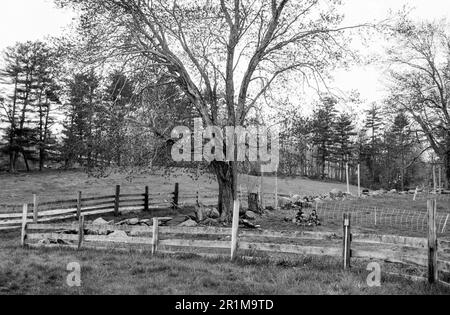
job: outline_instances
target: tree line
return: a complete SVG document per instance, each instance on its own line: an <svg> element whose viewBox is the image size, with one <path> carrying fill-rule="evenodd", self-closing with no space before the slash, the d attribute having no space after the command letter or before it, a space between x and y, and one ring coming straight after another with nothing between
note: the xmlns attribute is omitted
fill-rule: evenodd
<svg viewBox="0 0 450 315"><path fill-rule="evenodd" d="M281 157L280 174L291 176L305 176L324 180L329 179L345 182L347 164L351 169L351 182L357 183L356 170L360 164L362 186L367 187L403 190L418 182L419 169L424 161L420 154L424 144L418 138L413 123L406 113L401 111L393 113L388 112L374 102L364 113L364 117L360 119L346 112L340 112L335 108L338 103L337 98L328 95L323 97L311 117L304 117L292 114L289 119L284 121L281 137Z"/></svg>

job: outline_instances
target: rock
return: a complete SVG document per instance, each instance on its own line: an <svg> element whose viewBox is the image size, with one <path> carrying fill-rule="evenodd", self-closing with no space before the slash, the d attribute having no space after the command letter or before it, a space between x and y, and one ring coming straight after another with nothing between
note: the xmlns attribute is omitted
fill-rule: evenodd
<svg viewBox="0 0 450 315"><path fill-rule="evenodd" d="M95 225L108 225L109 223L102 218L98 218L100 219L96 219L95 222L94 220L92 224Z"/></svg>
<svg viewBox="0 0 450 315"><path fill-rule="evenodd" d="M207 209L203 206L196 206L195 208L196 216L198 221L201 222L208 218L208 213Z"/></svg>
<svg viewBox="0 0 450 315"><path fill-rule="evenodd" d="M245 219L250 220L256 220L257 218L257 217L256 213L255 213L251 211L247 211L245 214Z"/></svg>
<svg viewBox="0 0 450 315"><path fill-rule="evenodd" d="M304 199L299 195L295 195L289 200L293 203L296 203L301 201L302 200Z"/></svg>
<svg viewBox="0 0 450 315"><path fill-rule="evenodd" d="M396 189L391 189L393 190L389 191L390 194L394 194L398 193Z"/></svg>
<svg viewBox="0 0 450 315"><path fill-rule="evenodd" d="M330 193L330 197L335 198L340 198L344 197L344 193L341 190L337 189L333 189Z"/></svg>
<svg viewBox="0 0 450 315"><path fill-rule="evenodd" d="M363 189L362 194L365 195L369 195L370 193L371 192L367 189Z"/></svg>
<svg viewBox="0 0 450 315"><path fill-rule="evenodd" d="M171 220L166 223L167 226L178 226L188 220L194 221L188 217L184 216L178 216Z"/></svg>
<svg viewBox="0 0 450 315"><path fill-rule="evenodd" d="M178 225L180 227L196 227L198 224L194 221L190 219Z"/></svg>
<svg viewBox="0 0 450 315"><path fill-rule="evenodd" d="M283 208L291 204L291 200L285 197L279 197L278 200L278 206L281 208Z"/></svg>
<svg viewBox="0 0 450 315"><path fill-rule="evenodd" d="M209 216L210 218L215 219L216 219L220 218L220 214L219 212L216 208L212 208L210 213Z"/></svg>
<svg viewBox="0 0 450 315"><path fill-rule="evenodd" d="M125 238L129 237L126 232L122 231L117 231L113 232L114 233L108 235L108 237L113 238Z"/></svg>
<svg viewBox="0 0 450 315"><path fill-rule="evenodd" d="M128 220L128 224L131 225L136 225L140 224L140 220L138 218L135 218Z"/></svg>
<svg viewBox="0 0 450 315"><path fill-rule="evenodd" d="M196 212L192 212L188 214L187 217L188 217L193 220L197 220L197 216Z"/></svg>
<svg viewBox="0 0 450 315"><path fill-rule="evenodd" d="M218 226L219 224L218 220L210 218L207 219L202 222L202 225L209 226Z"/></svg>
<svg viewBox="0 0 450 315"><path fill-rule="evenodd" d="M152 226L153 222L152 224L152 220L148 219L143 219L145 220L140 220L139 224L142 225Z"/></svg>

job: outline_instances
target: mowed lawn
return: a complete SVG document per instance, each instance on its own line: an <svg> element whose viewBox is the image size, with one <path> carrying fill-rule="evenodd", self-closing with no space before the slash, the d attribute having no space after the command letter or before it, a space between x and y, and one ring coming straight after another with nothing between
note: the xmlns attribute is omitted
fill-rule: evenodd
<svg viewBox="0 0 450 315"><path fill-rule="evenodd" d="M5 295L19 294L24 295L32 294L45 295L52 294L75 295L122 294L136 295L201 295L205 294L222 295L295 295L299 294L330 295L342 294L347 295L385 294L394 295L425 294L450 294L450 289L439 286L430 286L424 282L414 282L398 277L384 274L381 287L377 288L369 288L366 280L369 274L366 270L367 262L357 262L351 271L343 271L337 259L327 258L302 257L288 258L272 261L261 256L260 259L251 261L239 259L233 263L226 258L202 258L192 255L164 256L152 257L150 253L101 251L83 250L79 252L68 250L29 250L20 248L17 243L17 235L9 234L0 244L0 294ZM69 287L66 280L69 274L67 265L75 262L81 265L81 287ZM391 271L397 267L386 265L381 269Z"/></svg>

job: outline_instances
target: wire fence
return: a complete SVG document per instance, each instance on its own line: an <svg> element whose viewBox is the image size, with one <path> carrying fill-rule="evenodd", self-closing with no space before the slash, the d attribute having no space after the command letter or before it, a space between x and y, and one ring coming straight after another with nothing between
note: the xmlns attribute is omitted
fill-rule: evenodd
<svg viewBox="0 0 450 315"><path fill-rule="evenodd" d="M318 203L315 205L317 213L322 220L329 221L337 221L341 220L344 213L348 213L352 215L352 224L357 226L373 228L390 228L403 231L420 232L426 232L428 229L428 217L426 212L415 211L403 209L370 207L362 207L354 205L346 204L339 202L330 202L326 203ZM438 233L444 235L450 235L450 213L438 213L436 220Z"/></svg>

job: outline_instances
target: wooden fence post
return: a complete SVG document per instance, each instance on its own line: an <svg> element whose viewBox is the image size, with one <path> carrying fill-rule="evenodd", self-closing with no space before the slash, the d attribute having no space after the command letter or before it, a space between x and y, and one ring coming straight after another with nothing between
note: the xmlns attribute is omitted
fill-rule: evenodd
<svg viewBox="0 0 450 315"><path fill-rule="evenodd" d="M147 186L145 187L144 202L144 211L147 212L149 211L149 187Z"/></svg>
<svg viewBox="0 0 450 315"><path fill-rule="evenodd" d="M432 167L433 175L433 180L434 192L437 193L437 186L436 171L436 167L434 163L433 165L433 169Z"/></svg>
<svg viewBox="0 0 450 315"><path fill-rule="evenodd" d="M175 186L175 190L173 194L174 195L173 202L173 209L178 209L179 205L179 183L176 183Z"/></svg>
<svg viewBox="0 0 450 315"><path fill-rule="evenodd" d="M428 209L428 280L431 285L439 281L438 274L438 242L437 238L436 217L436 200L429 200L427 205Z"/></svg>
<svg viewBox="0 0 450 315"><path fill-rule="evenodd" d="M350 185L349 170L349 165L347 162L346 167L346 172L347 188L347 194L350 195Z"/></svg>
<svg viewBox="0 0 450 315"><path fill-rule="evenodd" d="M28 204L24 204L23 207L22 219L21 238L21 246L24 247L26 243L27 233L26 229L27 227L28 208Z"/></svg>
<svg viewBox="0 0 450 315"><path fill-rule="evenodd" d="M352 241L351 226L351 214L344 214L343 217L343 228L344 232L343 237L343 266L344 270L349 269L351 266L351 245Z"/></svg>
<svg viewBox="0 0 450 315"><path fill-rule="evenodd" d="M120 197L121 187L122 186L118 185L116 187L115 197L114 214L116 217L119 216L120 202Z"/></svg>
<svg viewBox="0 0 450 315"><path fill-rule="evenodd" d="M83 244L84 238L85 219L85 217L84 216L80 216L79 221L79 225L78 238L79 236L78 243L78 250L80 250Z"/></svg>
<svg viewBox="0 0 450 315"><path fill-rule="evenodd" d="M275 199L274 204L275 202L274 209L277 210L278 208L278 172L276 172L275 177Z"/></svg>
<svg viewBox="0 0 450 315"><path fill-rule="evenodd" d="M157 218L153 218L153 227L152 246L152 255L154 255L156 254L158 250L159 236L159 219Z"/></svg>
<svg viewBox="0 0 450 315"><path fill-rule="evenodd" d="M33 194L33 223L37 224L38 222L38 211L39 203L37 194Z"/></svg>
<svg viewBox="0 0 450 315"><path fill-rule="evenodd" d="M77 201L77 218L79 221L81 217L82 203L82 192L80 191L78 192Z"/></svg>
<svg viewBox="0 0 450 315"><path fill-rule="evenodd" d="M361 172L360 174L361 170L361 166L362 165L358 164L358 196L360 199L361 195Z"/></svg>
<svg viewBox="0 0 450 315"><path fill-rule="evenodd" d="M240 215L240 204L239 200L235 200L234 203L233 218L232 233L231 254L231 260L234 260L236 257L238 246L239 223Z"/></svg>

